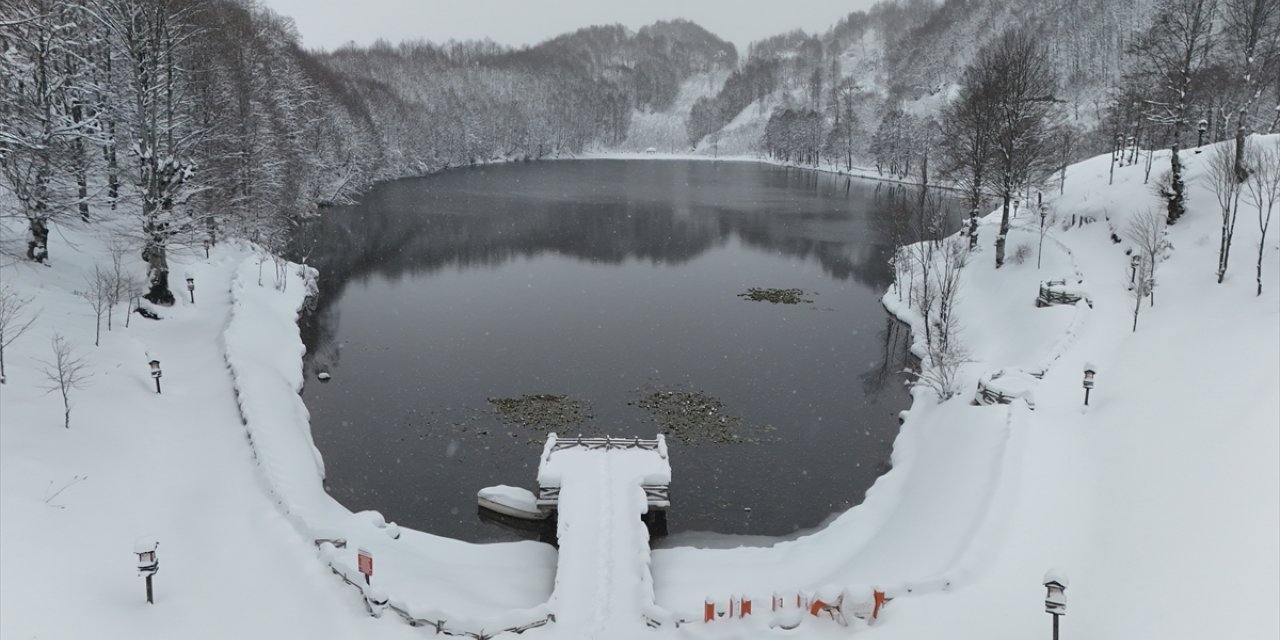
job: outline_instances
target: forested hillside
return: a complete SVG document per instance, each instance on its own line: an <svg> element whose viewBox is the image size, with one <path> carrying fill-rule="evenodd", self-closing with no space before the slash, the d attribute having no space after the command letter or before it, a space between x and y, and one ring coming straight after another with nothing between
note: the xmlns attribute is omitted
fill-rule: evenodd
<svg viewBox="0 0 1280 640"><path fill-rule="evenodd" d="M1016 188L1045 183L1055 167L1093 153L1158 147L1211 141L1274 128L1280 89L1280 14L1275 0L895 0L847 16L822 34L786 33L753 43L742 61L733 46L689 21L658 22L634 32L618 25L589 27L518 50L489 42L385 43L315 53L302 48L291 21L246 0L8 0L0 28L0 184L13 195L0 201L5 216L23 219L30 236L23 242L8 237L0 249L38 262L50 259L50 228L60 220L128 216L152 273L147 297L164 302L167 245L213 243L230 233L282 248L298 218L323 205L346 201L372 182L474 163L613 149L766 155L785 162L845 169L870 164L886 176L928 178L929 153L941 141L963 138L949 109L972 87L965 74L1011 33L1032 44L1046 76L1041 146L1047 150ZM964 183L964 159L944 148L932 170ZM1015 186L993 193L985 186L974 191L1006 198Z"/></svg>
<svg viewBox="0 0 1280 640"><path fill-rule="evenodd" d="M697 102L689 117L688 138L707 152L769 155L783 161L848 168L862 161L891 176L920 176L928 147L937 137L944 108L963 87L965 68L987 47L1012 30L1025 35L1044 51L1054 83L1056 132L1072 160L1109 150L1118 134L1140 147L1166 146L1204 121L1206 142L1234 136L1244 107L1249 130L1265 132L1272 127L1280 97L1280 68L1276 53L1280 14L1273 0L1139 0L1112 2L1105 0L904 0L880 3L869 11L851 13L823 34L790 33L752 44L745 60L718 92ZM1162 31L1195 40L1187 66L1187 81L1151 72L1154 57L1178 57L1152 46L1154 32ZM1170 102L1169 93L1186 93L1188 107L1182 124L1173 128L1161 105ZM1168 15L1204 14L1203 25L1168 24Z"/></svg>
<svg viewBox="0 0 1280 640"><path fill-rule="evenodd" d="M63 222L126 218L150 270L145 296L156 303L169 303L167 251L171 245L199 246L231 233L282 250L297 220L320 206L346 201L372 182L479 162L533 158L617 144L626 139L633 111L669 108L686 79L736 65L734 47L687 21L657 23L633 33L619 27L591 27L519 51L487 42L386 44L321 53L303 51L291 21L245 0L7 0L0 25L0 184L12 197L0 198L4 216L22 219L29 232L25 241L6 236L0 251L44 263L60 251L50 247L51 229Z"/></svg>

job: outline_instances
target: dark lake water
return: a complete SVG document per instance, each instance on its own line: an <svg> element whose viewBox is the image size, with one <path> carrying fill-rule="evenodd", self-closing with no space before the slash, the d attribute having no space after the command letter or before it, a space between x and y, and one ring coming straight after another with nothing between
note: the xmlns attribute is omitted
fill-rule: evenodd
<svg viewBox="0 0 1280 640"><path fill-rule="evenodd" d="M899 411L908 406L905 378L907 335L882 309L878 299L890 282L891 237L883 221L898 192L890 185L752 163L593 159L473 168L380 185L355 206L330 209L306 228L298 252L321 270L321 296L303 324L308 382L303 394L326 466L329 493L352 510L376 509L402 525L468 540L487 541L531 537L480 517L475 491L499 483L534 488L542 434L504 422L487 399L536 394L564 395L588 404L593 417L568 433L652 437L658 428L651 414L634 403L655 390L699 391L718 400L747 443L669 441L673 471L670 532L712 531L729 534L782 535L812 527L855 504L887 467ZM737 295L752 287L800 288L811 302L793 305L749 301ZM316 381L321 370L333 374L327 384Z"/></svg>

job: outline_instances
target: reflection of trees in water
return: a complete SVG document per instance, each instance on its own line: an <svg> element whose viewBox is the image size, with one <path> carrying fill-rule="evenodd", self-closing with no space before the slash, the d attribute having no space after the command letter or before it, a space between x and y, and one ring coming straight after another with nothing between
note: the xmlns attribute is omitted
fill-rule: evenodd
<svg viewBox="0 0 1280 640"><path fill-rule="evenodd" d="M868 397L874 397L890 383L902 384L910 379L903 372L915 364L915 358L910 352L910 332L907 326L893 317L886 317L885 327L877 334L881 347L878 365L859 375L863 390Z"/></svg>
<svg viewBox="0 0 1280 640"><path fill-rule="evenodd" d="M305 256L321 272L318 308L303 321L303 339L312 351L311 364L331 367L337 360L335 303L349 279L378 274L392 279L450 268L495 267L511 260L551 253L597 263L618 264L631 259L661 264L682 264L735 237L745 244L777 255L816 261L833 279L853 280L877 290L888 287L893 276L888 264L895 238L892 225L883 221L910 192L900 185L877 184L871 197L849 198L852 179L802 170L786 170L765 175L774 203L719 204L686 183L680 193L661 193L661 184L618 187L628 192L617 194L547 192L550 181L531 185L527 197L512 191L490 193L483 190L486 185L500 192L497 176L459 176L456 182L437 187L437 182L407 181L385 185L367 194L362 205L329 209L321 219L306 224L295 243L294 258ZM797 193L797 202L823 197L819 211L788 209L791 200L776 200L778 193ZM873 209L869 212L839 211L830 206L830 198ZM722 183L710 186L718 194L735 194Z"/></svg>
<svg viewBox="0 0 1280 640"><path fill-rule="evenodd" d="M318 303L314 308L301 315L299 321L300 331L308 350L304 362L304 380L312 380L319 372L332 372L340 362L342 344L337 339L338 319L339 311L336 305Z"/></svg>

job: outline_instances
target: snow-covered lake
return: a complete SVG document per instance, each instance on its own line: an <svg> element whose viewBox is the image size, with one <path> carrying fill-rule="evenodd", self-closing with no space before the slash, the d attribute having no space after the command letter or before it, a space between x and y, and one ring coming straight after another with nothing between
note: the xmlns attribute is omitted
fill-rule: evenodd
<svg viewBox="0 0 1280 640"><path fill-rule="evenodd" d="M479 167L385 184L365 195L360 205L325 210L323 219L309 225L299 252L322 272L318 309L303 321L308 383L304 391L315 439L326 461L328 491L350 509L378 509L388 518L421 530L480 542L534 536L482 520L476 512L476 490L499 483L533 488L543 433L505 422L488 400L536 394L562 395L584 404L582 423L559 429L566 434L652 437L659 427L640 401L655 391L698 392L718 401L729 432L747 442L669 439L673 470L671 533L710 531L730 534L783 535L818 525L886 472L899 411L909 404L903 385L907 334L887 316L878 299L890 282L891 234L883 221L895 195L891 185L751 163L660 160L590 160ZM799 288L808 302L792 305L747 300L738 295L753 287Z"/></svg>

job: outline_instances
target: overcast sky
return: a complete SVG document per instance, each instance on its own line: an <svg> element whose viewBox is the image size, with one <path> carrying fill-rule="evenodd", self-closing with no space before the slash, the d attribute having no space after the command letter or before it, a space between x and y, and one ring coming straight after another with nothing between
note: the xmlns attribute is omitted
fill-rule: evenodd
<svg viewBox="0 0 1280 640"><path fill-rule="evenodd" d="M870 8L874 0L419 0L264 0L265 5L294 19L306 47L332 49L349 41L367 45L380 37L393 41L422 38L437 41L489 38L505 45L531 44L568 31L595 24L621 23L633 29L661 19L687 18L736 45L743 55L748 42L797 28L821 32L852 11Z"/></svg>

